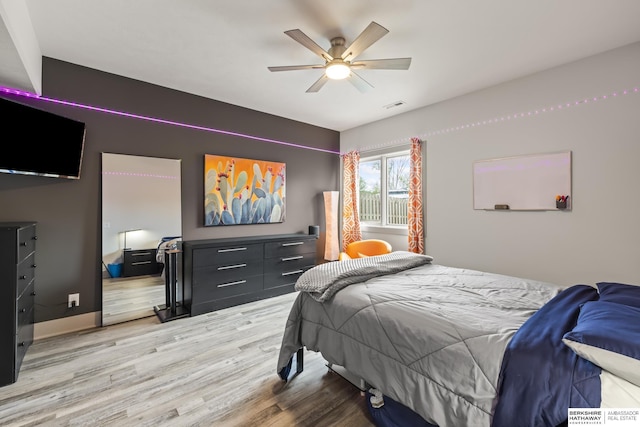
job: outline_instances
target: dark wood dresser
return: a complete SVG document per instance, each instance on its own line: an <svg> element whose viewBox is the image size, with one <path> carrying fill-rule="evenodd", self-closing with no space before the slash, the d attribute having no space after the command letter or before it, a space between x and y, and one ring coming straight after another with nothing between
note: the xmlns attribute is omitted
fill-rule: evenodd
<svg viewBox="0 0 640 427"><path fill-rule="evenodd" d="M150 249L138 249L134 250L130 249L125 249L123 259L123 277L127 277L145 275L152 275L160 273L158 264L156 258L157 249L154 248Z"/></svg>
<svg viewBox="0 0 640 427"><path fill-rule="evenodd" d="M0 387L16 382L23 358L33 339L35 287L35 280L36 222L2 222L0 226Z"/></svg>
<svg viewBox="0 0 640 427"><path fill-rule="evenodd" d="M178 280L182 282L182 302L192 316L252 301L292 292L296 281L302 273L316 264L316 236L301 234L286 234L282 235L259 236L188 241L180 242L181 257L178 262Z"/></svg>

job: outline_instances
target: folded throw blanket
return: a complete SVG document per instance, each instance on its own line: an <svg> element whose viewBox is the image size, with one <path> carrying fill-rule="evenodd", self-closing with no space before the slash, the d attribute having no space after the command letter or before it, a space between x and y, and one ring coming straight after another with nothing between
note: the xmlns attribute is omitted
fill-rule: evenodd
<svg viewBox="0 0 640 427"><path fill-rule="evenodd" d="M309 293L312 298L320 303L329 299L337 292L350 284L362 282L372 278L398 272L430 263L434 258L430 256L404 251L395 251L389 254L324 263L307 270L298 279L295 286L295 290Z"/></svg>

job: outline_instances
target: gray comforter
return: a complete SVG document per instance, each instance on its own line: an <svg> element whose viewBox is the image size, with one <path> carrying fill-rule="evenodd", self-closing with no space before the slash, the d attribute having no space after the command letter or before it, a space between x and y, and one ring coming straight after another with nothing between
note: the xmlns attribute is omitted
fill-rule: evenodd
<svg viewBox="0 0 640 427"><path fill-rule="evenodd" d="M361 266L354 264L352 271L345 273L343 264L333 269L318 265L301 276L299 282L314 292L301 291L292 307L285 329L276 372L286 367L294 353L302 347L312 351L319 351L328 362L342 366L388 396L408 406L428 421L441 426L490 426L492 409L504 350L518 328L536 311L559 292L560 288L552 284L466 269L448 267L420 261L422 265L371 277L370 265L362 270L362 281L353 280ZM322 302L313 299L337 283L341 283L333 295ZM409 266L421 256L407 252L399 254ZM339 282L348 276L349 285ZM397 264L386 257L387 264Z"/></svg>

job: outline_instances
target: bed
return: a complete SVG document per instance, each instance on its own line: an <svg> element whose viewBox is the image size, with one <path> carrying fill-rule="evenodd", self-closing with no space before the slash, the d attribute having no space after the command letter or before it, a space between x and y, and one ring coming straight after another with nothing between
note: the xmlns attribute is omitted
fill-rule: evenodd
<svg viewBox="0 0 640 427"><path fill-rule="evenodd" d="M472 270L434 264L432 257L396 250L391 254L318 265L302 275L295 286L299 293L292 307L285 327L276 370L282 380L289 380L297 360L296 371L301 374L303 349L320 352L330 365L338 365L363 381L367 386L419 415L429 426L557 426L567 422L568 408L599 408L605 401L610 406L640 408L640 287L615 283L600 283L596 286L576 285L564 289L549 283Z"/></svg>

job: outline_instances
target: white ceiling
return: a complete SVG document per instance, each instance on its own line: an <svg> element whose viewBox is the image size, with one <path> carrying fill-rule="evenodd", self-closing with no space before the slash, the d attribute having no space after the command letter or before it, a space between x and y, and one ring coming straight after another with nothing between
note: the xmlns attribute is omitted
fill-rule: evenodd
<svg viewBox="0 0 640 427"><path fill-rule="evenodd" d="M259 1L183 0L26 0L27 10L42 55L201 96L339 131L345 130L497 84L631 43L640 41L640 0L267 0ZM357 59L413 57L409 70L365 70L357 72L375 88L364 94L345 81L330 81L317 93L306 93L307 88L320 77L322 70L269 72L267 66L314 64L323 62L316 55L283 33L298 28L327 50L331 37L344 36L348 45L373 20L391 31L362 53ZM4 28L0 25L0 85L9 86L11 82L20 89L35 90L23 70L29 66L16 35L18 31L9 24L12 6L25 0L0 0ZM390 109L383 106L404 100L405 105ZM23 73L23 79L16 78L16 69Z"/></svg>

